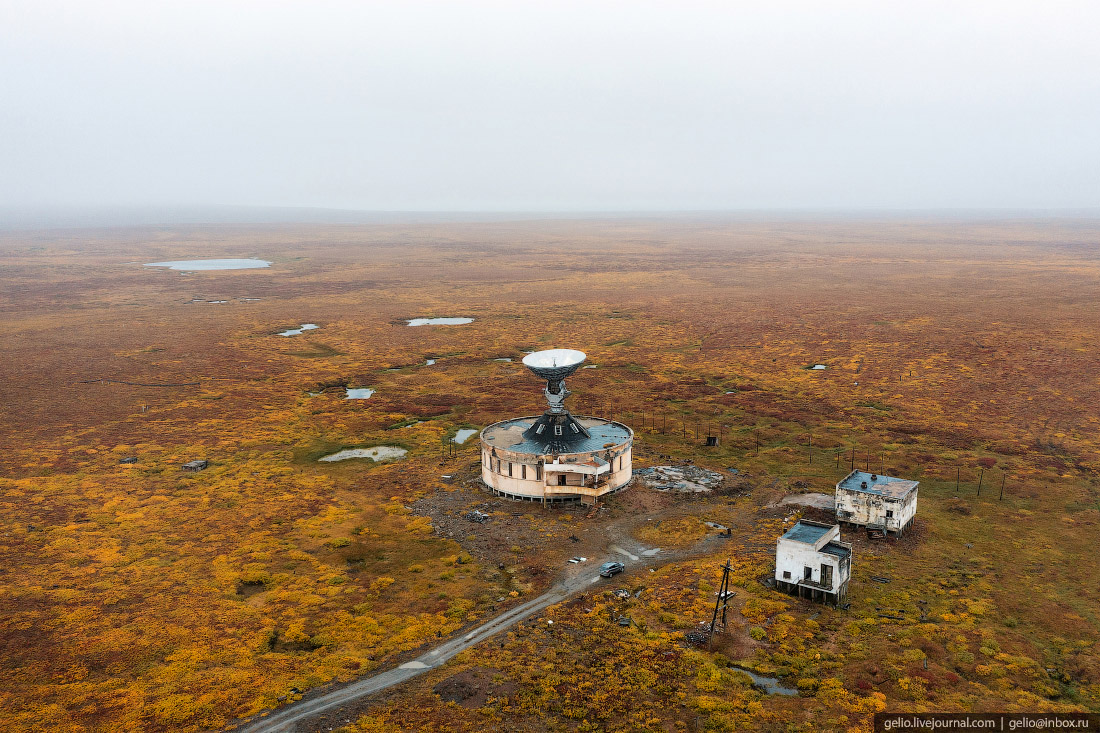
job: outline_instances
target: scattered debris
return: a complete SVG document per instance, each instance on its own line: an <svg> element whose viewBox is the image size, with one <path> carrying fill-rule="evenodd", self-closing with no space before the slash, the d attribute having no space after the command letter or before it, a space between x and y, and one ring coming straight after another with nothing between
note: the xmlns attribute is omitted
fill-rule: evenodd
<svg viewBox="0 0 1100 733"><path fill-rule="evenodd" d="M692 465L674 466L665 465L634 470L635 476L639 477L645 486L661 491L674 491L682 493L709 493L722 483L723 477L720 473Z"/></svg>
<svg viewBox="0 0 1100 733"><path fill-rule="evenodd" d="M136 456L129 456L119 460L119 464L135 464L138 460Z"/></svg>
<svg viewBox="0 0 1100 733"><path fill-rule="evenodd" d="M684 634L685 641L692 645L700 647L705 645L707 642L707 634L700 631L689 631Z"/></svg>
<svg viewBox="0 0 1100 733"><path fill-rule="evenodd" d="M618 625L622 627L628 627L632 625L632 619L627 616L620 616L617 620Z"/></svg>
<svg viewBox="0 0 1100 733"><path fill-rule="evenodd" d="M491 518L490 515L479 511L475 509L468 512L464 515L464 518L469 521L481 524L487 522Z"/></svg>
<svg viewBox="0 0 1100 733"><path fill-rule="evenodd" d="M613 595L617 597L622 599L626 599L630 597L630 592L626 589L620 588L613 591Z"/></svg>
<svg viewBox="0 0 1100 733"><path fill-rule="evenodd" d="M870 579L871 581L881 583L890 583L892 579L888 578L879 576L871 576Z"/></svg>
<svg viewBox="0 0 1100 733"><path fill-rule="evenodd" d="M182 465L182 470L193 471L200 471L206 469L208 466L208 460L193 460Z"/></svg>

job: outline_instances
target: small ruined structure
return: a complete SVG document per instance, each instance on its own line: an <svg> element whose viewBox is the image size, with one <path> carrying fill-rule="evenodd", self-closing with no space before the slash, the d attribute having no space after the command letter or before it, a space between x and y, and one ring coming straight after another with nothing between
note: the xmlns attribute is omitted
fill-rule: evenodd
<svg viewBox="0 0 1100 733"><path fill-rule="evenodd" d="M835 495L836 518L838 522L865 527L870 532L879 532L883 535L901 535L909 528L916 514L919 482L855 470L836 484Z"/></svg>
<svg viewBox="0 0 1100 733"><path fill-rule="evenodd" d="M554 349L528 354L522 362L537 376L547 381L543 392L550 406L542 415L510 419L488 426L481 433L482 481L497 494L515 500L547 502L578 502L594 504L597 498L620 489L630 481L632 473L631 456L633 433L626 425L601 418L573 416L563 405L569 393L563 380L576 371L587 357L583 352L565 349Z"/></svg>
<svg viewBox="0 0 1100 733"><path fill-rule="evenodd" d="M775 580L777 588L789 594L815 601L838 604L846 598L851 571L852 545L840 541L840 527L806 520L800 520L777 540Z"/></svg>
<svg viewBox="0 0 1100 733"><path fill-rule="evenodd" d="M192 471L200 471L206 469L208 466L208 460L193 460L182 465L183 470Z"/></svg>

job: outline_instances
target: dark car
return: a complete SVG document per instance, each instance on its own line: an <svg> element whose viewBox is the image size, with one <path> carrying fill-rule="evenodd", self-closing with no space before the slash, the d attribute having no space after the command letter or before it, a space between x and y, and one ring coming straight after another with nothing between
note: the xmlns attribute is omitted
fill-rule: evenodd
<svg viewBox="0 0 1100 733"><path fill-rule="evenodd" d="M609 578L616 574L623 572L625 569L625 565L620 562L607 562L600 566L599 572L600 576Z"/></svg>

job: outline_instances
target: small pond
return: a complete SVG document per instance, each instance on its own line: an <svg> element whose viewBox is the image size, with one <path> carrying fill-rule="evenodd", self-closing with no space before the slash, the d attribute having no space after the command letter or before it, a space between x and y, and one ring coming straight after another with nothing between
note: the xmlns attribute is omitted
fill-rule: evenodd
<svg viewBox="0 0 1100 733"><path fill-rule="evenodd" d="M296 329L289 329L278 333L277 335L286 337L298 335L307 330L319 329L318 324L306 323L301 325Z"/></svg>
<svg viewBox="0 0 1100 733"><path fill-rule="evenodd" d="M745 673L752 679L754 684L761 689L767 694L775 694L789 696L799 696L799 690L783 686L777 678L764 676L760 675L749 670L739 667L735 667L740 671Z"/></svg>
<svg viewBox="0 0 1100 733"><path fill-rule="evenodd" d="M229 270L242 269L268 268L271 262L253 258L247 259L208 259L173 261L168 261L152 263L147 263L143 266L152 267L166 267L172 270L182 271L186 270L191 271Z"/></svg>
<svg viewBox="0 0 1100 733"><path fill-rule="evenodd" d="M361 458L368 458L376 462L391 459L399 459L404 457L407 453L406 449L394 446L377 446L372 448L362 449L347 449L319 458L320 462L330 462Z"/></svg>
<svg viewBox="0 0 1100 733"><path fill-rule="evenodd" d="M428 366L434 365L437 361L434 359L430 359L430 358L426 360L425 365Z"/></svg>
<svg viewBox="0 0 1100 733"><path fill-rule="evenodd" d="M828 367L827 366L822 364L816 364L809 368L811 368L811 370L824 370Z"/></svg>
<svg viewBox="0 0 1100 733"><path fill-rule="evenodd" d="M375 390L368 388L350 388L346 388L346 399L369 399L375 392Z"/></svg>
<svg viewBox="0 0 1100 733"><path fill-rule="evenodd" d="M409 319L407 322L409 326L440 325L460 325L472 323L475 319L467 317L439 317L435 318L419 318Z"/></svg>
<svg viewBox="0 0 1100 733"><path fill-rule="evenodd" d="M476 429L459 429L453 439L453 442L460 444L464 442L479 431Z"/></svg>

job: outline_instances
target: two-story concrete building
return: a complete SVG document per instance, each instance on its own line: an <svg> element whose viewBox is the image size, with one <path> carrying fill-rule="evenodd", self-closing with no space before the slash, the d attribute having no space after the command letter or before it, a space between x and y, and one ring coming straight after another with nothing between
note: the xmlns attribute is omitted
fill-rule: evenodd
<svg viewBox="0 0 1100 733"><path fill-rule="evenodd" d="M910 527L916 514L919 482L855 470L836 484L835 495L836 519L842 523L864 527L872 531L879 531L886 535L902 535Z"/></svg>
<svg viewBox="0 0 1100 733"><path fill-rule="evenodd" d="M840 542L840 527L801 519L777 540L775 580L778 589L789 594L815 601L839 604L846 598L851 571L852 557L852 544Z"/></svg>

